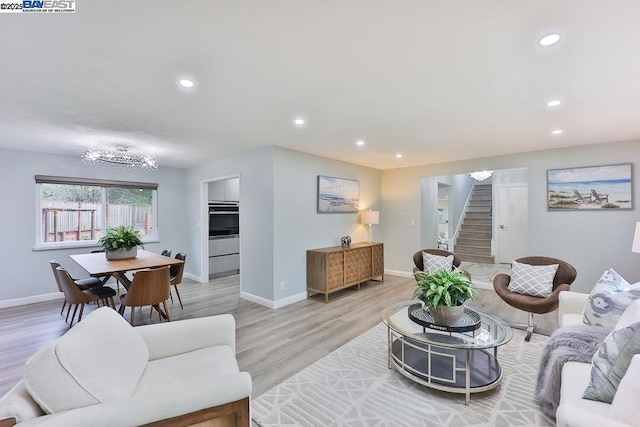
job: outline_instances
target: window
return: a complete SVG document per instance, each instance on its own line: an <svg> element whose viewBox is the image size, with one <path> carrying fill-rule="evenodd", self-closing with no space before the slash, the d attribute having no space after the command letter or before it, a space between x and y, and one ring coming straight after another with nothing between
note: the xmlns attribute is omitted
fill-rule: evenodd
<svg viewBox="0 0 640 427"><path fill-rule="evenodd" d="M37 175L35 179L38 193L38 213L36 247L43 248L51 247L86 246L95 245L104 234L107 228L122 225L132 225L140 231L143 241L158 240L156 223L157 211L157 184L132 182L46 176Z"/></svg>

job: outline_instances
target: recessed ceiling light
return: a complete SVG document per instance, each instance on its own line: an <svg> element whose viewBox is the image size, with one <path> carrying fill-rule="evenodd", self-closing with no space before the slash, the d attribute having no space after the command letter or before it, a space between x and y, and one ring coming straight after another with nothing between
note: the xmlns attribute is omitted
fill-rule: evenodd
<svg viewBox="0 0 640 427"><path fill-rule="evenodd" d="M362 140L358 140L357 142L356 140L356 145L361 146L362 146L366 143Z"/></svg>
<svg viewBox="0 0 640 427"><path fill-rule="evenodd" d="M560 35L556 33L552 33L543 37L539 40L539 44L542 46L550 46L556 43L560 40Z"/></svg>
<svg viewBox="0 0 640 427"><path fill-rule="evenodd" d="M555 107L559 106L561 102L560 100L554 99L555 100L550 100L547 104L548 107Z"/></svg>
<svg viewBox="0 0 640 427"><path fill-rule="evenodd" d="M298 118L294 120L294 124L300 126L304 125L305 124L305 120L301 118Z"/></svg>
<svg viewBox="0 0 640 427"><path fill-rule="evenodd" d="M399 153L398 152L395 156L397 159L398 157L398 159L403 157L403 154Z"/></svg>
<svg viewBox="0 0 640 427"><path fill-rule="evenodd" d="M185 78L183 78L179 80L180 87L181 86L185 88L193 88L195 84L193 80Z"/></svg>
<svg viewBox="0 0 640 427"><path fill-rule="evenodd" d="M554 135L560 135L564 132L560 129L556 129L551 132Z"/></svg>

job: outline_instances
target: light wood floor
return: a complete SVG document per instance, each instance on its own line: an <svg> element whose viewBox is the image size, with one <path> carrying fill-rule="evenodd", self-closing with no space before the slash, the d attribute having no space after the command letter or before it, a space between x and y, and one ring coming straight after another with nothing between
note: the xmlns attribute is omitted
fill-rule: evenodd
<svg viewBox="0 0 640 427"><path fill-rule="evenodd" d="M411 299L414 280L387 275L384 283L370 282L360 291L326 304L313 300L306 300L276 310L272 310L239 298L239 275L217 279L203 285L186 279L180 286L184 310L176 303L169 303L172 320L176 320L227 313L235 315L237 326L237 356L241 370L249 372L253 380L253 398L260 395L322 357L379 323L382 309L393 302ZM0 310L0 397L21 378L24 362L41 347L65 333L68 327L60 313L62 301L53 301ZM473 301L473 305L484 311L495 314L511 324L526 323L526 314L507 305L498 298L493 291L480 290L481 304ZM535 316L541 332L549 333L557 328L557 313ZM158 323L157 315L150 321L146 307L141 313L136 312L136 324ZM84 315L94 310L95 306L89 306ZM128 320L128 308L125 315Z"/></svg>

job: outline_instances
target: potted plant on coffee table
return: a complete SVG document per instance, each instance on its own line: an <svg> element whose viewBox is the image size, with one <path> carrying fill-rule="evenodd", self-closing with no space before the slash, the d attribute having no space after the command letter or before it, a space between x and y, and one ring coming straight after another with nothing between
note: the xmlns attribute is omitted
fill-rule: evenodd
<svg viewBox="0 0 640 427"><path fill-rule="evenodd" d="M413 296L423 302L426 310L427 308L437 324L446 325L453 325L461 318L464 313L464 308L463 303L469 299L475 299L477 296L477 291L470 279L464 271L456 268L452 270L440 270L435 273L416 272L417 282Z"/></svg>
<svg viewBox="0 0 640 427"><path fill-rule="evenodd" d="M99 241L105 250L105 254L106 258L111 260L118 259L124 259L135 258L137 255L137 246L142 246L141 233L132 226L126 226L122 225L117 227L109 227L105 235Z"/></svg>

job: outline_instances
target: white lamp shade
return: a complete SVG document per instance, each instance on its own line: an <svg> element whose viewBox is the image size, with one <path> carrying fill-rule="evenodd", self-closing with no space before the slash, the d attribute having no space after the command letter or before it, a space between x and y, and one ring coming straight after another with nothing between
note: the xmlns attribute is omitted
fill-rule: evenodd
<svg viewBox="0 0 640 427"><path fill-rule="evenodd" d="M368 210L370 211L363 211L361 214L361 223L366 224L379 224L379 213L378 211L374 211Z"/></svg>
<svg viewBox="0 0 640 427"><path fill-rule="evenodd" d="M632 252L639 253L640 253L640 222L637 222L636 225L633 242L632 245Z"/></svg>

